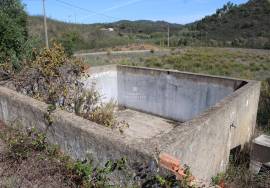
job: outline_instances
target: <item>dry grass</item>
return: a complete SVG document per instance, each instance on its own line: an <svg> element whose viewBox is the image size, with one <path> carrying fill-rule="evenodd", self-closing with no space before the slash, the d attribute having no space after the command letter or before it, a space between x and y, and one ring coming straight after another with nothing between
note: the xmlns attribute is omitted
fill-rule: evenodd
<svg viewBox="0 0 270 188"><path fill-rule="evenodd" d="M266 167L262 168L259 174L254 174L249 170L250 156L250 146L246 145L242 151L236 150L230 156L230 162L227 170L225 173L219 174L215 177L212 178L213 185L214 184L222 184L227 188L237 188L241 187L246 188L266 188L270 187L270 169L264 168Z"/></svg>

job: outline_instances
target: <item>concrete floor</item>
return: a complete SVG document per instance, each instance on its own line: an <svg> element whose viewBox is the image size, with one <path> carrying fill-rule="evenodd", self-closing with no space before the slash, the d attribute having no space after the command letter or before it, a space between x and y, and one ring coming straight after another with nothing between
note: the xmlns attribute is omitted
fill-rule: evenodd
<svg viewBox="0 0 270 188"><path fill-rule="evenodd" d="M162 134L170 132L177 124L177 122L173 122L173 121L156 116L149 114L129 109L125 109L123 110L118 110L117 115L118 121L124 121L128 123L129 127L124 129L124 135L135 139L143 139L161 136Z"/></svg>

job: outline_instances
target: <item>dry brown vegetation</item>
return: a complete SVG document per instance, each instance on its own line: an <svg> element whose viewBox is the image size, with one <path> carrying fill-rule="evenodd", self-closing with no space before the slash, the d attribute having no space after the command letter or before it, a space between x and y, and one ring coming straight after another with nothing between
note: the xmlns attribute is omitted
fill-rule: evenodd
<svg viewBox="0 0 270 188"><path fill-rule="evenodd" d="M94 166L91 161L75 161L61 153L57 146L47 144L47 140L45 134L37 132L36 128L30 128L22 132L22 129L7 128L0 121L0 187L24 188L35 187L46 187L57 188L62 187L81 188L97 188L117 186L117 181L112 181L111 174L126 170L125 169L126 161L123 157L123 159L108 161L104 167L100 166ZM12 125L16 127L20 125Z"/></svg>
<svg viewBox="0 0 270 188"><path fill-rule="evenodd" d="M152 173L150 169L144 164L137 164L131 168L126 164L128 159L122 158L118 160L110 160L103 166L94 166L91 161L75 161L64 155L60 151L57 146L47 144L47 140L45 134L37 132L33 127L22 132L22 128L20 130L8 128L0 122L0 187L20 187L24 188L35 187L49 187L56 188L63 187L92 188L115 187L162 187L167 188L172 187L189 187L183 182L176 181L174 176L163 177ZM123 174L120 179L119 174Z"/></svg>
<svg viewBox="0 0 270 188"><path fill-rule="evenodd" d="M105 105L101 100L101 96L95 89L94 83L90 90L86 90L81 79L89 75L83 73L84 67L81 60L67 57L61 45L55 43L50 49L44 49L37 53L32 61L28 61L23 64L22 70L18 73L12 75L12 79L8 80L8 86L19 92L44 102L48 104L50 109L50 114L56 107L78 115L87 119L111 128L117 128L122 131L123 127L127 127L127 124L122 122L118 122L115 115L116 105L113 101ZM47 119L50 119L48 114Z"/></svg>
<svg viewBox="0 0 270 188"><path fill-rule="evenodd" d="M23 187L23 188L36 186L41 187L75 187L72 177L70 173L65 167L59 158L56 157L57 154L53 147L45 149L46 145L41 134L37 134L31 133L34 138L26 137L24 136L17 131L12 131L4 126L1 122L0 124L0 187Z"/></svg>

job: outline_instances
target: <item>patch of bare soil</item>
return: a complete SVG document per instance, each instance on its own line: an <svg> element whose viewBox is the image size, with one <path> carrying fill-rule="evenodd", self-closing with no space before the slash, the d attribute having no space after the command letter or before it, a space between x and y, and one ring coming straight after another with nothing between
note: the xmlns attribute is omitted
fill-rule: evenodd
<svg viewBox="0 0 270 188"><path fill-rule="evenodd" d="M56 159L50 157L45 154L46 153L33 151L34 152L29 152L27 158L24 160L16 160L8 156L8 147L4 141L0 137L0 188L10 188L8 187L16 188L53 188L72 187L76 187L70 180L67 176L67 172L61 162ZM6 131L4 126L0 121L0 132Z"/></svg>

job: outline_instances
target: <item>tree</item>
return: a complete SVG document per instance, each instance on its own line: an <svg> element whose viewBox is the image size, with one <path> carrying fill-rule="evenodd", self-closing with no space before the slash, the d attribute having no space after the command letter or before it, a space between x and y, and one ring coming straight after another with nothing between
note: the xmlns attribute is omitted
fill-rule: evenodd
<svg viewBox="0 0 270 188"><path fill-rule="evenodd" d="M65 52L68 56L72 56L75 50L78 50L78 44L83 42L82 41L80 38L79 34L77 32L69 31L70 32L66 32L61 35L58 40L55 40L60 43L61 43L64 48Z"/></svg>
<svg viewBox="0 0 270 188"><path fill-rule="evenodd" d="M228 3L224 5L223 8L219 9L217 9L216 14L217 16L221 16L225 14L234 8L238 6L236 5L229 1L230 2L226 2Z"/></svg>
<svg viewBox="0 0 270 188"><path fill-rule="evenodd" d="M20 67L20 61L23 59L24 53L23 49L28 37L27 30L27 15L25 11L24 12L24 7L19 0L0 0L0 57L0 70L4 71L8 71L8 67L14 70L18 70Z"/></svg>

